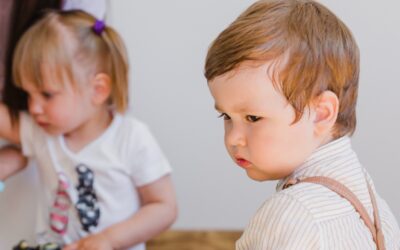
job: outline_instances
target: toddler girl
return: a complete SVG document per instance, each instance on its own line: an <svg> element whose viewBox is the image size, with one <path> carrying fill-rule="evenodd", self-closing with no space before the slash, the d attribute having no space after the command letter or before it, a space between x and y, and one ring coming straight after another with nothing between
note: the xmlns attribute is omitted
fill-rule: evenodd
<svg viewBox="0 0 400 250"><path fill-rule="evenodd" d="M38 163L42 189L40 204L37 221L37 243L54 242L65 245L65 249L144 249L144 242L169 227L176 218L176 202L170 176L170 165L146 126L135 118L125 115L128 101L128 65L124 45L117 33L103 22L83 11L50 12L25 33L18 44L14 56L13 75L17 86L24 90L28 96L28 113L21 113L16 127L13 123L4 105L0 103L0 137L21 145L24 156L34 158ZM8 150L0 156L15 159L7 161L7 169L0 165L0 181L24 166L24 162L14 150Z"/></svg>

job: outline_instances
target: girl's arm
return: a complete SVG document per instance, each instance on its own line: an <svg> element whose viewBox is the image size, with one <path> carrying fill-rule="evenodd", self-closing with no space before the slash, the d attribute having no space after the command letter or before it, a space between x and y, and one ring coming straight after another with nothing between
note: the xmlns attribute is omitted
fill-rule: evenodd
<svg viewBox="0 0 400 250"><path fill-rule="evenodd" d="M142 206L139 211L130 218L114 225L97 234L92 235L67 246L64 250L77 250L82 249L95 250L124 249L146 241L154 237L169 228L175 220L177 216L177 207L175 194L170 175L167 175L154 182L139 188L138 190L141 198Z"/></svg>
<svg viewBox="0 0 400 250"><path fill-rule="evenodd" d="M4 104L0 102L0 138L3 138L13 143L18 144L20 143L19 129L19 125L17 124L12 124L10 115L7 108Z"/></svg>
<svg viewBox="0 0 400 250"><path fill-rule="evenodd" d="M0 181L6 180L9 177L15 174L25 168L27 163L27 159L23 156L20 150L14 147L10 146L6 146L0 149Z"/></svg>

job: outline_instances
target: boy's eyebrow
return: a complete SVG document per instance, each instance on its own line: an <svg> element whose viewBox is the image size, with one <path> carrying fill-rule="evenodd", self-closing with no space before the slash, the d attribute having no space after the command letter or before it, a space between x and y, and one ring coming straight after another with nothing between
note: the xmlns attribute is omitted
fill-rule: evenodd
<svg viewBox="0 0 400 250"><path fill-rule="evenodd" d="M254 112L258 110L253 110L253 109L246 105L240 105L233 109L234 110L237 112L241 113L246 112ZM214 107L217 111L222 112L223 109L218 106L219 105L215 103Z"/></svg>

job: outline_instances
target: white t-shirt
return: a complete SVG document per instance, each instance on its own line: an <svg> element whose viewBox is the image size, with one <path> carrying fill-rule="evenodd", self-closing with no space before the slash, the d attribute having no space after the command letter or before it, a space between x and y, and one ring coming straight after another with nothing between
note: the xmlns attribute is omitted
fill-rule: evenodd
<svg viewBox="0 0 400 250"><path fill-rule="evenodd" d="M80 182L76 167L83 164L92 171L94 176L93 187L97 199L96 204L100 211L98 225L91 228L90 233L98 232L111 225L126 219L140 209L140 201L136 188L150 183L169 173L172 169L153 136L143 123L132 117L116 114L111 124L104 133L77 153L70 151L65 143L63 136L51 136L45 133L33 120L28 114L22 114L21 119L21 144L24 155L34 158L38 165L39 175L41 182L42 198L39 202L37 230L39 243L51 241L69 243L87 235L82 226L75 206L79 198L78 186ZM68 231L62 238L50 229L49 220L50 210L55 201L60 173L68 179L69 186L67 190L72 203L68 215ZM144 243L131 249L144 249Z"/></svg>

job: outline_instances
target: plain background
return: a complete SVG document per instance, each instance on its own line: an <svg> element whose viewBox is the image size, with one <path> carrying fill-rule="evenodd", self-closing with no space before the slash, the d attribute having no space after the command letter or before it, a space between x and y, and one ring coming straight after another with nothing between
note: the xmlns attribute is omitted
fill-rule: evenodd
<svg viewBox="0 0 400 250"><path fill-rule="evenodd" d="M223 122L218 117L203 74L204 60L209 43L247 7L255 1L245 0L195 0L146 1L112 0L109 7L109 21L121 33L128 47L131 66L131 105L133 114L147 123L163 148L174 170L173 175L180 209L179 218L173 227L177 229L243 229L262 202L274 193L275 182L258 183L250 180L245 173L230 160L223 144ZM361 71L358 109L358 127L352 143L361 161L373 177L379 193L388 203L396 217L400 222L400 202L397 183L400 178L400 97L400 82L398 78L400 51L400 16L398 12L400 5L397 0L368 1L354 0L323 0L324 4L339 16L353 32L361 51ZM35 170L29 169L7 181L7 192L0 194L0 249L7 249L18 239L31 237L35 196L33 191Z"/></svg>

